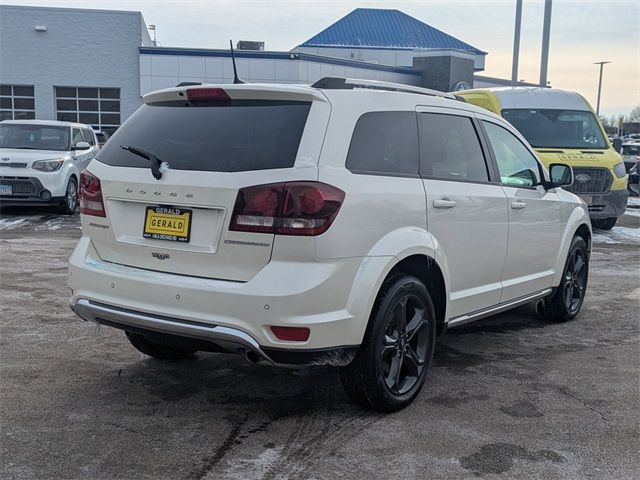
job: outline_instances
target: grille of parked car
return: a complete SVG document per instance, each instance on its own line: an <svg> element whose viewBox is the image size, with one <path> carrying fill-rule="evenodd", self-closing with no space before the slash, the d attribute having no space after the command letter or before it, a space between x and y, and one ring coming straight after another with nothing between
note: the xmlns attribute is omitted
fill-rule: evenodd
<svg viewBox="0 0 640 480"><path fill-rule="evenodd" d="M567 191L578 194L603 193L609 191L613 180L612 176L607 168L583 168L577 167L573 169L574 173L574 184L566 188Z"/></svg>
<svg viewBox="0 0 640 480"><path fill-rule="evenodd" d="M12 177L2 176L0 179L0 183L12 186L13 196L24 196L37 195L42 188L42 186L38 180L30 177Z"/></svg>

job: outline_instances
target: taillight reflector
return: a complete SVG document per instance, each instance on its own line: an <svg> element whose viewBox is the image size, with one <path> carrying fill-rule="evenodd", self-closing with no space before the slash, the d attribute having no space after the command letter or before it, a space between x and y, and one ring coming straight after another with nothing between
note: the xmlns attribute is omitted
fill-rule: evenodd
<svg viewBox="0 0 640 480"><path fill-rule="evenodd" d="M230 98L224 89L220 88L193 88L186 91L188 100L192 102L197 101L229 101Z"/></svg>
<svg viewBox="0 0 640 480"><path fill-rule="evenodd" d="M106 217L103 199L101 189L100 179L86 170L80 173L80 184L79 188L80 204L80 213L100 217Z"/></svg>
<svg viewBox="0 0 640 480"><path fill-rule="evenodd" d="M229 228L233 231L238 231L287 235L317 236L328 230L337 215L345 196L343 191L333 186L317 182L304 182L279 183L241 188L237 196Z"/></svg>
<svg viewBox="0 0 640 480"><path fill-rule="evenodd" d="M307 341L310 335L310 329L305 327L293 327L271 326L270 328L274 334L279 340L292 341L298 341L300 342Z"/></svg>

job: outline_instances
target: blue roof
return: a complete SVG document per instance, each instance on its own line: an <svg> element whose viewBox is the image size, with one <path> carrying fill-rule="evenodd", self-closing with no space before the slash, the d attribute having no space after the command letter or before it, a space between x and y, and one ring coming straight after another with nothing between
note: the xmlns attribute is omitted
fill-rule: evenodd
<svg viewBox="0 0 640 480"><path fill-rule="evenodd" d="M380 9L358 8L302 44L301 46L314 47L341 47L364 48L407 49L454 49L467 51L476 54L482 54L486 53L462 41L395 9Z"/></svg>

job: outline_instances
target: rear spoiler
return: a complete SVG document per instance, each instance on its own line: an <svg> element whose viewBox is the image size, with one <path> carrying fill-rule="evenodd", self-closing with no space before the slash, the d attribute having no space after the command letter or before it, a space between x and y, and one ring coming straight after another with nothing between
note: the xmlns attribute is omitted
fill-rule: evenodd
<svg viewBox="0 0 640 480"><path fill-rule="evenodd" d="M164 102L184 102L185 106L189 106L187 90L192 89L209 89L213 88L223 90L231 100L263 100L286 101L316 101L327 102L326 98L320 90L304 85L258 84L202 84L192 85L196 82L184 82L190 85L181 84L176 87L150 92L143 96L144 104L150 104Z"/></svg>

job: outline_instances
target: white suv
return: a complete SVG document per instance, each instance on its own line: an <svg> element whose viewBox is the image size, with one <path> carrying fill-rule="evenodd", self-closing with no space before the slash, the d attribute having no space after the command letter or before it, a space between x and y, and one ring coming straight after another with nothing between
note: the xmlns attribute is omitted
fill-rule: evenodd
<svg viewBox="0 0 640 480"><path fill-rule="evenodd" d="M545 172L522 136L503 119L450 95L414 87L329 77L311 86L243 84L239 85L178 87L147 94L142 107L117 131L82 176L80 186L83 235L70 260L71 307L81 318L124 330L134 347L153 358L175 359L203 351L243 353L250 361L284 365L340 365L343 384L352 399L371 408L392 412L409 404L422 388L438 334L452 327L530 302L539 302L540 311L556 321L574 318L582 307L587 281L591 231L586 205L576 196L557 187L572 183L571 167L555 165Z"/></svg>
<svg viewBox="0 0 640 480"><path fill-rule="evenodd" d="M81 171L87 167L100 148L96 137L91 127L83 124L56 121L36 120L5 120L0 123L0 205L57 205L61 213L74 214L78 204L78 183Z"/></svg>

